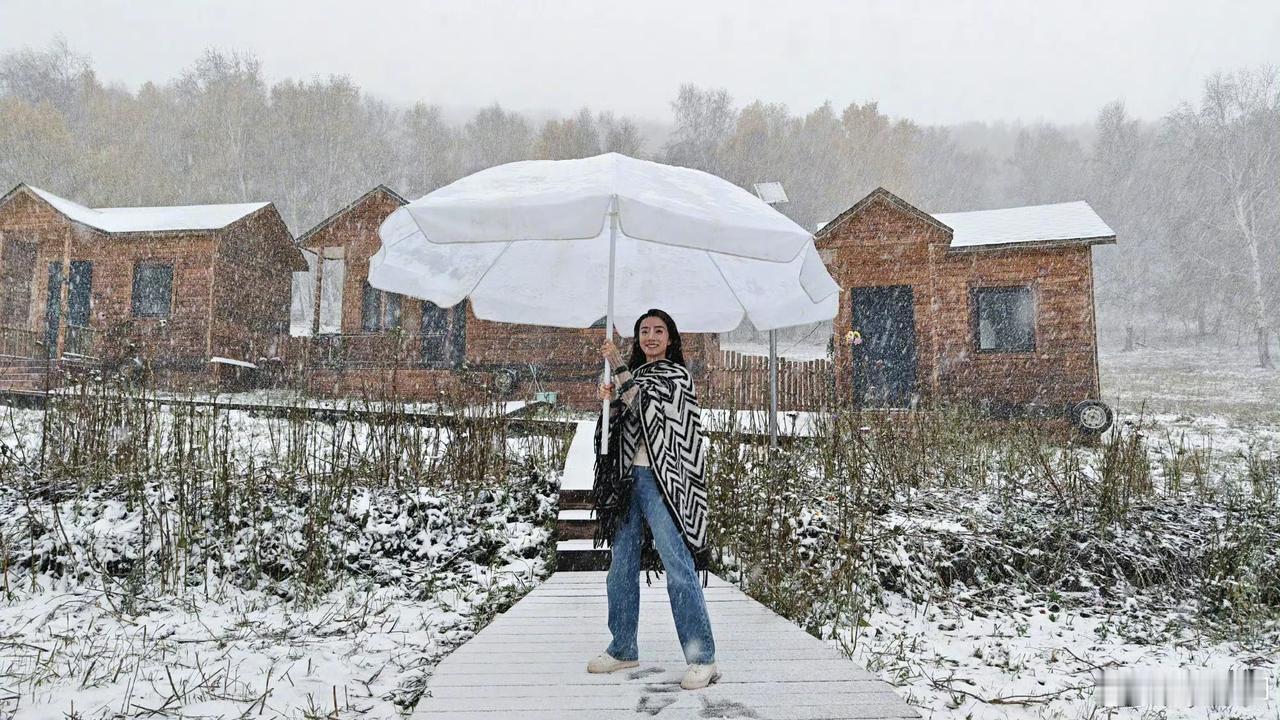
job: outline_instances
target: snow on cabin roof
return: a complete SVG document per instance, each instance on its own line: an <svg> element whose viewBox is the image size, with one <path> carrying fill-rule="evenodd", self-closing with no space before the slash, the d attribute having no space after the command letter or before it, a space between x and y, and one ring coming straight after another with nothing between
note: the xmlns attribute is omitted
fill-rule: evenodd
<svg viewBox="0 0 1280 720"><path fill-rule="evenodd" d="M992 210L933 214L933 218L954 230L950 248L982 247L998 245L1080 240L1113 239L1116 233L1083 201Z"/></svg>
<svg viewBox="0 0 1280 720"><path fill-rule="evenodd" d="M32 186L26 187L70 219L109 233L211 230L220 229L268 205L266 202L254 203L179 206L161 207L129 207L92 209Z"/></svg>

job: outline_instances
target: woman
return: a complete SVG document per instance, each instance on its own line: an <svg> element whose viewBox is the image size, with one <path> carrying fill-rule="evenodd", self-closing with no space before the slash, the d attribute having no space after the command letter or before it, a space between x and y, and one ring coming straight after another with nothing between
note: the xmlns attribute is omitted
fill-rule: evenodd
<svg viewBox="0 0 1280 720"><path fill-rule="evenodd" d="M707 507L706 489L702 479L703 453L699 410L690 374L684 365L680 335L672 318L662 310L650 309L635 324L630 361L624 364L614 343L606 339L601 352L614 370L612 383L600 385L600 399L610 401L610 449L604 457L599 454L599 436L597 432L596 513L601 527L597 538L610 540L612 558L607 580L609 628L613 639L607 650L588 663L590 673L607 673L638 666L639 574L643 550L652 542L667 574L668 593L680 643L689 667L680 685L686 689L700 689L719 679L712 633L703 594L695 569L694 554L704 550Z"/></svg>

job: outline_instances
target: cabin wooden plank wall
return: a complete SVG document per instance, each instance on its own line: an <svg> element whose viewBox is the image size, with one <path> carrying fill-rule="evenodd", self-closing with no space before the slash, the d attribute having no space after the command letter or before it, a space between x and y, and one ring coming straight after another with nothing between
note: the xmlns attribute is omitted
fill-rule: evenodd
<svg viewBox="0 0 1280 720"><path fill-rule="evenodd" d="M1092 302L1092 273L1091 250L1087 245L1046 249L987 250L941 253L936 264L936 278L939 376L937 382L943 399L955 401L976 397L996 406L1038 407L1048 413L1087 398L1097 398L1099 390L1096 363L1096 332ZM973 330L972 288L1000 286L1031 286L1035 310L1035 350L1027 352L978 352Z"/></svg>
<svg viewBox="0 0 1280 720"><path fill-rule="evenodd" d="M20 325L24 329L35 331L38 318L36 314L36 298L41 297L47 283L35 269L43 267L47 269L48 247L57 246L57 258L61 262L63 241L70 233L69 223L61 216L26 195L20 195L0 207L0 255L5 281L3 291L3 312L0 322L8 326ZM29 256L34 249L34 259L23 268L14 262L18 255ZM17 281L25 270L26 274L26 292L22 292L20 284L10 282Z"/></svg>
<svg viewBox="0 0 1280 720"><path fill-rule="evenodd" d="M834 326L836 390L841 401L853 401L854 349L844 338L853 327L853 294L859 288L908 285L913 289L914 329L917 353L916 394L921 405L936 401L973 403L998 413L1020 412L1060 417L1075 402L1099 396L1091 246L1083 243L1040 247L950 249L951 233L929 216L881 189L859 202L818 236L817 246L831 274L841 287L840 308ZM1020 286L1032 288L1035 350L987 352L979 351L975 330L974 288Z"/></svg>
<svg viewBox="0 0 1280 720"><path fill-rule="evenodd" d="M243 360L257 364L265 372L278 361L282 362L288 350L288 324L291 290L291 270L305 267L284 224L272 206L268 206L231 225L221 236L213 266L215 292L207 357L221 357Z"/></svg>

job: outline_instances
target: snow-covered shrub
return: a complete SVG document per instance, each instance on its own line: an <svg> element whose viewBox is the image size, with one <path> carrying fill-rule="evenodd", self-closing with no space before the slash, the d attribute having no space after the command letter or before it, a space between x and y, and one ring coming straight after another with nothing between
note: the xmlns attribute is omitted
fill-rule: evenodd
<svg viewBox="0 0 1280 720"><path fill-rule="evenodd" d="M289 594L313 595L354 577L384 585L411 586L425 595L435 591L443 576L462 568L540 562L554 518L555 496L551 475L565 438L514 438L500 413L473 412L447 428L423 426L401 408L383 405L329 413L334 417L322 421L300 407L277 408L266 418L198 403L172 403L128 388L95 386L54 398L38 423L0 444L0 559L10 580L33 573L69 585L95 578L121 587L128 581L160 592L215 582L242 588L272 587ZM463 464L469 468L463 478L447 474Z"/></svg>
<svg viewBox="0 0 1280 720"><path fill-rule="evenodd" d="M531 537L517 526L550 528L555 491L544 473L530 463L503 487L471 493L425 489L351 488L350 492L316 506L304 482L281 480L235 500L235 508L225 519L212 514L212 504L179 511L167 482L147 483L135 502L119 486L86 490L80 497L58 501L39 491L37 484L0 488L0 529L5 539L6 568L15 578L32 572L78 584L94 576L122 578L140 571L162 584L175 575L182 585L216 578L246 589L289 580L296 590L319 592L352 576L383 584L412 585L429 595L440 572L472 564L484 567L534 559L546 551L545 546L511 539Z"/></svg>
<svg viewBox="0 0 1280 720"><path fill-rule="evenodd" d="M1153 469L1162 466L1157 448L1147 444L1149 425L1139 417L1122 424L1096 448L1065 446L1039 427L1030 424L977 422L962 412L941 411L931 415L841 411L817 418L820 430L813 441L791 443L773 452L743 435L714 442L708 457L712 541L720 570L762 601L812 631L849 628L854 639L871 608L883 607L888 592L917 604L958 603L982 613L1014 597L1042 598L1056 606L1124 610L1136 596L1146 605L1183 608L1206 627L1237 637L1249 623L1280 621L1280 518L1272 494L1237 492L1229 503L1216 493L1175 493L1157 484ZM1247 480L1249 469L1240 463L1235 471Z"/></svg>

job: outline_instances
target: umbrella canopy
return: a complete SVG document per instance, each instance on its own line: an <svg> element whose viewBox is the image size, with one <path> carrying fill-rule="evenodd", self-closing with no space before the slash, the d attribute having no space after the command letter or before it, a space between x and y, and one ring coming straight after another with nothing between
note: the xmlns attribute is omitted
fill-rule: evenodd
<svg viewBox="0 0 1280 720"><path fill-rule="evenodd" d="M588 327L606 315L613 259L614 322L621 334L630 333L635 320L650 307L663 307L688 332L721 332L735 328L746 315L758 329L770 329L835 317L839 290L814 250L812 235L750 193L709 173L610 154L580 160L515 162L481 171L433 192L397 210L379 227L383 246L371 260L369 282L375 287L451 306L470 296L476 316L485 320L566 327ZM618 223L611 233L611 211Z"/></svg>

